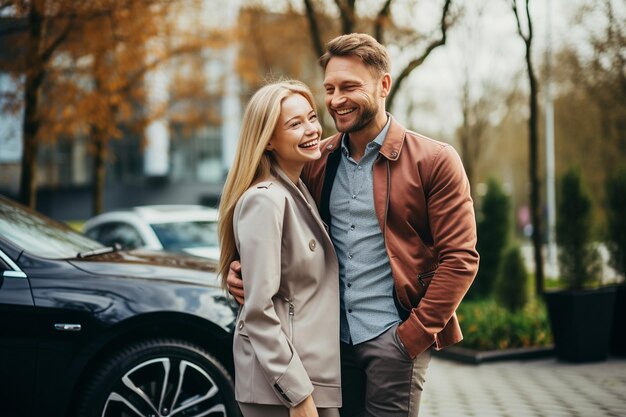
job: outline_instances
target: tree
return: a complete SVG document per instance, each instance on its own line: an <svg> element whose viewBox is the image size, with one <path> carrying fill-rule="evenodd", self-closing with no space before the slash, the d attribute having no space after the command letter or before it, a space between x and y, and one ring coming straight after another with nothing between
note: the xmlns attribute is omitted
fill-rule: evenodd
<svg viewBox="0 0 626 417"><path fill-rule="evenodd" d="M501 264L498 273L498 277L495 287L495 293L497 301L510 311L514 312L522 309L527 303L529 298L528 291L528 278L523 259L519 246L512 246L504 251Z"/></svg>
<svg viewBox="0 0 626 417"><path fill-rule="evenodd" d="M535 267L535 290L537 294L543 294L544 280L542 246L542 222L540 192L538 153L539 142L538 131L538 85L532 58L533 26L529 8L530 0L524 0L526 30L522 29L522 24L516 0L508 0L514 13L518 33L525 45L525 57L529 86L529 105L530 115L528 121L529 165L530 201L531 220L533 227L532 233L533 251Z"/></svg>
<svg viewBox="0 0 626 417"><path fill-rule="evenodd" d="M484 153L492 126L491 120L498 107L502 104L495 98L502 94L493 87L488 85L484 86L485 92L482 96L476 99L472 98L470 92L470 84L469 77L466 76L463 83L461 100L462 124L457 128L456 135L459 144L464 167L473 191L475 190L476 181L479 162Z"/></svg>
<svg viewBox="0 0 626 417"><path fill-rule="evenodd" d="M181 25L182 2L163 2L159 0L106 0L79 2L64 0L39 0L27 3L16 0L7 0L14 15L25 19L21 30L29 30L24 95L25 114L23 127L24 149L20 187L20 195L23 202L34 208L36 195L37 156L39 144L45 140L53 141L60 136L70 138L81 135L89 137L90 147L94 156L94 213L102 212L109 139L122 137L125 131L141 132L150 121L163 116L167 109L159 107L141 111L146 101L146 75L175 58L187 54L200 54L205 48L225 45L229 32L207 31L205 27ZM196 9L200 2L195 5L185 1L184 7ZM206 90L197 89L192 93L196 95ZM23 66L13 70L17 73L24 70Z"/></svg>
<svg viewBox="0 0 626 417"><path fill-rule="evenodd" d="M608 244L611 255L611 262L613 266L621 275L626 277L626 174L626 168L622 168L616 175L607 181L607 196L608 238Z"/></svg>
<svg viewBox="0 0 626 417"><path fill-rule="evenodd" d="M36 192L37 158L41 132L42 121L41 106L43 86L51 59L59 47L68 37L71 31L82 15L82 7L78 6L72 9L73 13L61 14L59 11L69 4L69 0L33 0L29 2L5 0L1 4L2 8L13 12L14 16L23 18L24 24L19 29L27 32L27 36L23 38L26 42L24 48L26 52L24 68L13 68L16 72L21 70L25 71L24 92L24 114L22 126L23 138L23 153L19 192L22 203L31 207L35 207L36 199Z"/></svg>
<svg viewBox="0 0 626 417"><path fill-rule="evenodd" d="M583 184L579 170L569 169L563 176L561 180L560 194L558 203L557 222L557 241L559 248L559 259L561 278L566 285L568 289L583 289L585 285L598 281L601 265L598 249L591 243L592 219L592 202L586 189Z"/></svg>
<svg viewBox="0 0 626 417"><path fill-rule="evenodd" d="M91 81L82 92L81 99L76 105L78 117L87 125L89 140L94 157L93 188L94 214L102 213L104 206L104 193L109 140L121 139L124 133L131 131L141 135L152 120L176 115L168 114L170 109L162 103L152 107L147 103L148 89L156 87L148 85L146 77L153 71L168 67L171 62L184 56L200 56L205 48L224 46L227 33L219 33L196 26L181 29L177 20L183 18L180 2L161 3L155 0L128 0L122 3L112 2L105 17L91 20L88 25L84 25L82 36L91 39L89 47L76 51L75 62L89 56L91 64L85 69ZM195 84L196 89L185 89L185 95L181 96L181 88L168 104L175 105L181 100L194 96L206 95L206 85ZM180 87L191 79L206 81L201 67L184 77L178 77L173 88ZM203 112L204 118L195 118L194 128L214 115L207 109ZM84 85L79 78L69 80L75 84ZM191 117L184 119L191 129ZM185 6L193 8L194 4L186 1ZM79 68L74 68L77 75L84 71Z"/></svg>
<svg viewBox="0 0 626 417"><path fill-rule="evenodd" d="M480 217L477 224L477 232L478 238L477 249L481 257L480 267L469 294L475 297L487 297L492 294L502 259L502 254L508 243L510 227L510 201L497 180L491 178L488 183L488 189L482 201L480 211Z"/></svg>
<svg viewBox="0 0 626 417"><path fill-rule="evenodd" d="M446 43L448 30L455 20L452 10L452 0L444 0L441 4L441 12L439 20L439 34L433 38L420 34L415 28L402 28L393 21L392 7L395 3L391 0L384 0L372 18L360 18L357 14L357 0L334 0L336 10L339 14L340 25L339 32L345 34L357 31L365 31L370 32L381 44L393 43L407 50L409 45L418 41L428 39L421 53L409 60L395 77L387 101L387 105L392 108L396 95L406 78L417 68L425 62L432 52ZM321 56L325 50L322 39L330 36L329 30L323 30L321 19L325 14L321 11L323 1L304 0L306 17L308 22L312 46L317 56ZM410 5L403 5L405 13L417 4L412 1ZM367 25L371 26L368 31Z"/></svg>

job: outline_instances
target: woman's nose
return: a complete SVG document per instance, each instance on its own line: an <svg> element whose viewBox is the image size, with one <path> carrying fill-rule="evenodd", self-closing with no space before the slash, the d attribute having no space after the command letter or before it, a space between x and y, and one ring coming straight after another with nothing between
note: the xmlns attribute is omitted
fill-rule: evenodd
<svg viewBox="0 0 626 417"><path fill-rule="evenodd" d="M318 123L315 121L306 121L305 125L306 133L309 134L315 133L319 130Z"/></svg>

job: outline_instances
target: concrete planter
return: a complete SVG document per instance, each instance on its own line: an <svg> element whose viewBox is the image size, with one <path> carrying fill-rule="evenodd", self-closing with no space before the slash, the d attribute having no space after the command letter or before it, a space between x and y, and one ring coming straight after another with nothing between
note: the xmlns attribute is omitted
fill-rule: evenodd
<svg viewBox="0 0 626 417"><path fill-rule="evenodd" d="M616 296L612 330L611 345L610 351L612 355L621 356L626 356L626 284L623 284L616 287Z"/></svg>

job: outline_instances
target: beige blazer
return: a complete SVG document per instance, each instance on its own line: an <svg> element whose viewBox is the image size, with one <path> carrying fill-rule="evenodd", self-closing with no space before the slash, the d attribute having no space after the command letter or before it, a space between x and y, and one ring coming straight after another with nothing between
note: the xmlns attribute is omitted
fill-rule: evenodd
<svg viewBox="0 0 626 417"><path fill-rule="evenodd" d="M321 408L341 406L339 338L339 286L337 261L334 248L312 198L301 180L296 186L280 169L276 169L273 177L252 187L243 194L235 209L233 223L236 242L240 256L245 290L245 302L239 311L233 347L236 381L236 398L239 402L295 406L312 393L316 406Z"/></svg>

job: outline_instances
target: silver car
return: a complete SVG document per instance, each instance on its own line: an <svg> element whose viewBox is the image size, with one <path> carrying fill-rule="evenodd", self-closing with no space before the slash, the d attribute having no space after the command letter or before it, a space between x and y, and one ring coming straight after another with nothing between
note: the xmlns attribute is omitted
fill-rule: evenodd
<svg viewBox="0 0 626 417"><path fill-rule="evenodd" d="M91 218L83 225L83 232L89 237L107 246L120 245L122 249L133 249L137 248L155 250L164 250L174 252L182 252L215 260L219 259L219 252L217 230L218 210L198 205L174 205L149 205L111 211Z"/></svg>

